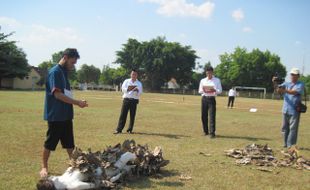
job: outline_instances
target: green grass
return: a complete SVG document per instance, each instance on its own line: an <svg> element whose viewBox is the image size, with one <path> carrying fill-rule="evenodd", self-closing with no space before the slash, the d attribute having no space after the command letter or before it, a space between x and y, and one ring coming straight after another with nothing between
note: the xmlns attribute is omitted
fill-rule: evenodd
<svg viewBox="0 0 310 190"><path fill-rule="evenodd" d="M94 150L102 150L108 145L113 145L126 139L133 139L142 144L148 144L153 148L158 145L163 147L165 158L172 162L162 170L163 178L142 177L126 184L124 189L225 189L229 190L236 189L310 189L310 172L297 170L290 168L277 168L272 173L268 173L256 170L254 166L246 166L242 167L234 165L234 160L225 156L223 151L230 148L241 148L250 143L268 143L279 157L282 146L282 139L280 133L282 101L250 99L237 98L236 103L237 108L232 110L225 108L227 99L223 97L217 97L217 133L219 137L213 140L202 135L200 116L200 96L167 95L163 94L144 94L138 106L135 129L136 134L131 135L125 134L115 136L111 134L117 125L121 104L121 94L113 92L75 92L75 98L85 98L89 103L89 107L84 109L75 108L74 128L76 145L83 149L90 147ZM34 189L39 176L41 160L41 153L47 125L43 118L44 92L30 92L0 91L0 189ZM304 148L300 153L310 159L310 120L309 113L302 115L298 139L298 146ZM67 157L66 153L59 144L56 151L51 155L49 164L51 174L59 176L67 167ZM191 176L192 180L182 181L178 178L182 173ZM252 107L258 108L258 113L252 113L248 111ZM199 154L201 152L210 153L210 158Z"/></svg>

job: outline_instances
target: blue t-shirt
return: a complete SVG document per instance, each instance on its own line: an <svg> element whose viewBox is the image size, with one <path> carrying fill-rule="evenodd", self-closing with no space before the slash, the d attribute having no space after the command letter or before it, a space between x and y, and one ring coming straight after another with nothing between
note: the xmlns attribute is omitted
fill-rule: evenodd
<svg viewBox="0 0 310 190"><path fill-rule="evenodd" d="M300 81L297 81L295 84L291 82L284 82L284 83L280 85L286 88L285 89L289 90L293 90L297 91L297 94L295 95L286 93L282 96L284 96L284 102L282 111L284 114L295 115L299 113L296 110L296 108L301 101L302 96L304 89L304 83Z"/></svg>
<svg viewBox="0 0 310 190"><path fill-rule="evenodd" d="M45 99L44 116L44 120L51 121L63 121L72 120L73 118L73 108L72 104L69 104L57 99L54 95L55 90L59 90L63 93L64 93L64 89L70 90L70 85L67 76L67 70L63 67L61 65L57 64L56 66L52 67L49 71L46 83L46 94Z"/></svg>

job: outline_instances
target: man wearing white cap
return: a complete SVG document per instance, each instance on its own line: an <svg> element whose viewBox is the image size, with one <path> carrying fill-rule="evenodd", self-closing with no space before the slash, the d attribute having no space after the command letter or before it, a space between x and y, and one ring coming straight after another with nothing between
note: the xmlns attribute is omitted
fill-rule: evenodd
<svg viewBox="0 0 310 190"><path fill-rule="evenodd" d="M297 111L297 107L298 107L302 99L302 94L304 91L304 83L298 80L300 76L300 72L298 68L294 68L290 71L291 81L292 82L285 82L278 87L277 90L278 93L283 94L284 99L283 110L282 108L283 116L283 123L282 130L284 141L284 147L290 147L294 145L296 145L297 141L298 130L300 115L299 111Z"/></svg>

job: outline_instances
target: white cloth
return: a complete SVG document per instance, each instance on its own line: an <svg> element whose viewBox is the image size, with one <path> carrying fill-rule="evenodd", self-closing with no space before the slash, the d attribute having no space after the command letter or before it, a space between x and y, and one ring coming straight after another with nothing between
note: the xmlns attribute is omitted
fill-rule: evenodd
<svg viewBox="0 0 310 190"><path fill-rule="evenodd" d="M94 183L83 182L88 179L87 175L82 173L77 169L72 169L72 167L69 167L62 176L50 176L48 179L52 181L54 185L57 190L79 190L92 189L96 188ZM109 168L105 169L105 174L110 177L111 177L110 181L113 182L117 181L123 174L127 173L136 166L134 165L128 165L126 164L130 161L135 161L136 157L135 153L127 152L121 155L120 159L113 165L117 168L115 169ZM101 168L99 166L95 171L95 175L97 176L101 176L103 172Z"/></svg>
<svg viewBox="0 0 310 190"><path fill-rule="evenodd" d="M114 164L114 166L120 169L124 168L129 161L134 161L136 159L136 155L130 152L127 152L123 154L122 155L118 161Z"/></svg>
<svg viewBox="0 0 310 190"><path fill-rule="evenodd" d="M232 89L230 89L228 93L228 96L233 97L237 96L236 95L236 91Z"/></svg>
<svg viewBox="0 0 310 190"><path fill-rule="evenodd" d="M221 84L220 79L217 78L213 76L210 80L208 77L204 78L200 81L199 90L198 90L201 95L204 96L215 96L222 93L222 88ZM209 93L205 93L203 89L205 87L210 88L214 88L215 90L215 92Z"/></svg>
<svg viewBox="0 0 310 190"><path fill-rule="evenodd" d="M83 182L87 180L87 178L86 174L83 174L77 169L72 170L72 167L69 167L62 176L52 176L48 178L52 181L56 189L59 190L66 190L64 189L71 190L78 190L91 189L95 188L95 184L93 183ZM98 175L101 175L102 171L100 172L101 171L96 171L96 173L98 172Z"/></svg>
<svg viewBox="0 0 310 190"><path fill-rule="evenodd" d="M65 96L69 97L69 98L73 99L73 92L70 90L64 89L64 92Z"/></svg>
<svg viewBox="0 0 310 190"><path fill-rule="evenodd" d="M121 90L122 88L123 96L121 97L126 98L130 98L139 99L140 95L141 95L143 90L142 87L142 83L140 81L136 80L133 82L131 78L130 79L126 79L123 83L122 86ZM137 86L138 90L138 92L136 91L127 91L127 90L129 86Z"/></svg>

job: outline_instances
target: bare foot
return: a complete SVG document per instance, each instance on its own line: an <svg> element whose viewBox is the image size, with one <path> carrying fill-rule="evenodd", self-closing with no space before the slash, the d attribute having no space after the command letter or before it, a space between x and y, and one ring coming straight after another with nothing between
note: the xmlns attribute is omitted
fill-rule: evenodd
<svg viewBox="0 0 310 190"><path fill-rule="evenodd" d="M48 176L48 172L47 168L42 168L40 172L40 177L42 178L46 178Z"/></svg>

